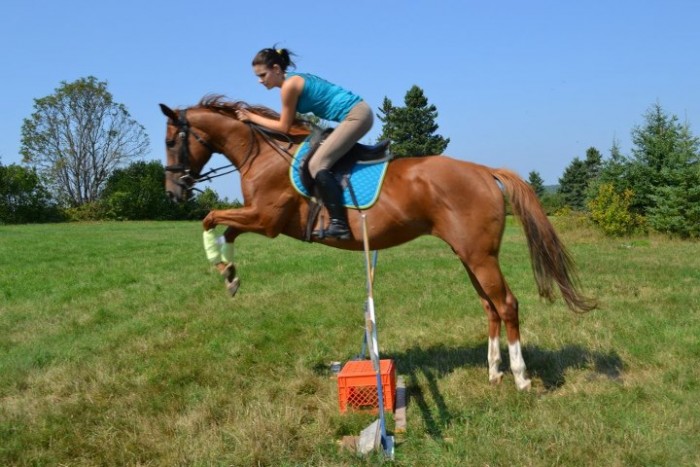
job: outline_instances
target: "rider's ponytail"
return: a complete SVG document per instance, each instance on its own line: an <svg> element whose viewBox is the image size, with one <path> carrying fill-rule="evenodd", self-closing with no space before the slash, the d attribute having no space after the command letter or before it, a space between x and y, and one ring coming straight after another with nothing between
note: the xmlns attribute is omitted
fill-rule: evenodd
<svg viewBox="0 0 700 467"><path fill-rule="evenodd" d="M288 67L296 68L295 63L291 60L291 56L296 55L285 48L279 48L273 47L271 48L266 48L259 51L254 58L252 62L252 66L259 65L264 65L271 69L274 65L278 65L282 71L286 71Z"/></svg>

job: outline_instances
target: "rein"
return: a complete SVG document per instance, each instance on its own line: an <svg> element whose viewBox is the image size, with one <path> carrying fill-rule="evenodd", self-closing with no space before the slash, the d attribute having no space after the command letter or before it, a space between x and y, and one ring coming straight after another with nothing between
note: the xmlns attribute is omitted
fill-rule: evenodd
<svg viewBox="0 0 700 467"><path fill-rule="evenodd" d="M269 145L280 155L288 157L290 165L293 159L293 155L290 151L294 143L290 135L265 128L259 125L252 123L247 123L250 127L252 131L260 135L265 141ZM276 139L282 139L287 141L287 147L285 148L276 143Z"/></svg>

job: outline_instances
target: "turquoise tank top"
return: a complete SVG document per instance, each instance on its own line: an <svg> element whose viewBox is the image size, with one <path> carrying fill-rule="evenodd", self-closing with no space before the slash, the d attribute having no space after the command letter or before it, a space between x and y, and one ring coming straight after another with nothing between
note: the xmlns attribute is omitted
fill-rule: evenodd
<svg viewBox="0 0 700 467"><path fill-rule="evenodd" d="M288 72L286 76L301 76L304 80L304 85L297 104L297 112L302 113L312 113L316 116L323 119L336 122L342 121L356 104L362 101L360 97L351 92L324 79L312 74L306 73L294 73Z"/></svg>

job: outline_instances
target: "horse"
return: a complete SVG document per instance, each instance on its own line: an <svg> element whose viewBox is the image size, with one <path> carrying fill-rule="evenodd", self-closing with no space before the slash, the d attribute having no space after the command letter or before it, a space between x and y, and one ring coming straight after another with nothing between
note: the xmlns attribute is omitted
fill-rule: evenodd
<svg viewBox="0 0 700 467"><path fill-rule="evenodd" d="M566 304L572 311L583 313L596 307L595 301L581 294L573 258L557 235L532 188L515 172L501 168L492 168L442 155L394 158L389 162L379 197L372 206L364 210L366 234L374 251L402 244L423 235L433 235L447 243L459 259L478 295L488 320L488 378L493 385L502 381L500 339L504 322L511 369L517 389L526 390L531 387L521 349L518 302L502 274L498 257L505 226L507 197L514 215L520 220L526 236L533 273L539 295L550 302L555 299L555 284ZM268 108L210 95L202 98L197 105L174 110L160 103L162 113L168 118L166 130L166 191L171 200L182 201L190 198L195 182L203 178L201 172L213 153L223 154L239 172L244 203L240 208L209 211L203 221L203 235L207 257L221 272L232 295L238 290L239 280L232 258L234 241L241 233L252 232L273 238L281 234L300 240L304 238L311 210L309 200L293 188L289 174L292 155L309 132L308 126L298 119L287 134L273 134L237 118L236 111L243 108L276 119L278 114ZM315 242L346 250L363 250L362 213L350 208L348 215L353 239L316 238ZM213 229L219 225L226 226L223 246L217 245Z"/></svg>

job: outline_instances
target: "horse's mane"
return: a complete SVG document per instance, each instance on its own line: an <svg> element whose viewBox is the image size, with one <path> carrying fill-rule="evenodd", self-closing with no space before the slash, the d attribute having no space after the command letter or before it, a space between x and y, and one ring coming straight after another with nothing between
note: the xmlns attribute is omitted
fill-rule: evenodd
<svg viewBox="0 0 700 467"><path fill-rule="evenodd" d="M251 105L243 101L229 101L224 95L205 95L197 105L196 108L204 108L232 118L237 119L236 111L244 109L267 118L275 119L279 119L281 115L269 108L261 105ZM310 130L308 122L300 118L296 118L290 130L290 134L308 134Z"/></svg>

